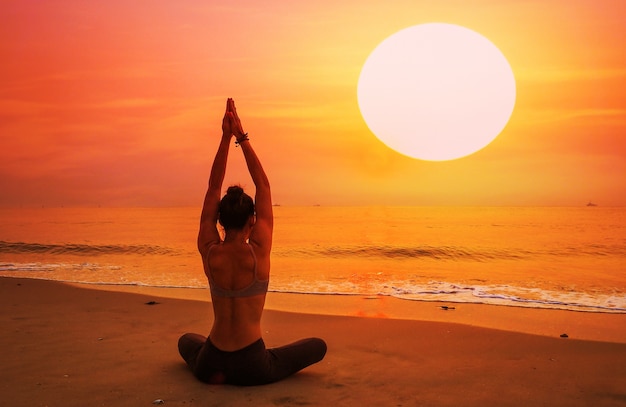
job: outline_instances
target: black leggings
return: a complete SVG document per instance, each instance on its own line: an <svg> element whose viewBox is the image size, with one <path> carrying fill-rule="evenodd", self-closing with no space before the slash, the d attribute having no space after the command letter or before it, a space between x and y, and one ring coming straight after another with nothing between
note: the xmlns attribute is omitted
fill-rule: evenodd
<svg viewBox="0 0 626 407"><path fill-rule="evenodd" d="M180 354L189 366L196 377L203 382L214 384L253 385L260 385L275 382L295 373L302 369L323 359L327 349L326 343L322 339L316 338L304 339L282 347L267 349L261 339L242 349L230 352L220 350L213 345L209 338L194 333L186 333L180 338L178 344Z"/></svg>

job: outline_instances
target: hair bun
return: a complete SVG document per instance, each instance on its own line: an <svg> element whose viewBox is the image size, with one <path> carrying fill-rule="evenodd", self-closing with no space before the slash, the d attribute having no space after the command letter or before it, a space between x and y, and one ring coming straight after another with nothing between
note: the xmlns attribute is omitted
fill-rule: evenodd
<svg viewBox="0 0 626 407"><path fill-rule="evenodd" d="M254 216L254 202L252 198L246 194L241 186L237 185L233 185L228 188L226 193L219 203L219 213L218 218L219 222L226 230L231 229L237 229L241 230L249 220L250 216Z"/></svg>
<svg viewBox="0 0 626 407"><path fill-rule="evenodd" d="M238 197L242 196L243 192L244 192L242 188L241 187L237 185L232 185L234 186L230 186L227 191L227 195L232 196Z"/></svg>

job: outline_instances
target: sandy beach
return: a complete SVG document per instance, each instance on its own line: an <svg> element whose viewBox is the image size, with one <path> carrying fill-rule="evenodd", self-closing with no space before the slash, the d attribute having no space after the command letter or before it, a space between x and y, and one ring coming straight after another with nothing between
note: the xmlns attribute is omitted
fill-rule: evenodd
<svg viewBox="0 0 626 407"><path fill-rule="evenodd" d="M297 295L269 293L263 321L264 339L269 347L312 335L326 339L329 349L325 360L279 383L256 387L210 386L195 380L177 353L177 339L184 332L208 333L212 317L207 291L130 287L107 292L100 287L81 286L41 280L0 278L0 310L3 322L0 406L149 406L159 399L166 406L366 405L389 406L626 406L626 315L528 309L467 304L419 303L380 298ZM334 316L321 313L332 308Z"/></svg>

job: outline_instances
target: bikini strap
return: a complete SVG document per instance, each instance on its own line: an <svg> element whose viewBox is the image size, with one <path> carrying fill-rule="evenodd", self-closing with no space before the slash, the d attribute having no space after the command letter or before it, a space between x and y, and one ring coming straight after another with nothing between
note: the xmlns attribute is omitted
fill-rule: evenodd
<svg viewBox="0 0 626 407"><path fill-rule="evenodd" d="M258 280L257 271L257 258L252 246L250 245L250 250L254 260L253 281L246 287L239 290L231 290L221 287L214 281L209 264L209 254L213 245L207 250L206 264L208 273L209 285L212 295L222 297L233 298L253 296L266 293L269 285L269 280L264 280L262 281Z"/></svg>

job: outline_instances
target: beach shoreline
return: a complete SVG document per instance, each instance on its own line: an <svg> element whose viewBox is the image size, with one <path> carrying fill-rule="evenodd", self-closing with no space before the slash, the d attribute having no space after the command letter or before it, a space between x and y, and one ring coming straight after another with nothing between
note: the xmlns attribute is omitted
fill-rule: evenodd
<svg viewBox="0 0 626 407"><path fill-rule="evenodd" d="M553 337L559 337L564 334L577 339L621 343L626 343L626 314L622 313L596 312L474 303L406 300L382 295L350 295L268 292L265 309L270 310L318 315L358 317L456 323L486 328ZM80 288L141 294L177 299L210 302L210 295L208 289L198 288L167 288L146 286L67 283Z"/></svg>
<svg viewBox="0 0 626 407"><path fill-rule="evenodd" d="M319 336L326 340L330 349L325 359L288 379L271 385L247 388L206 385L195 380L176 351L177 337L186 332L208 333L212 318L207 292L193 290L197 298L180 299L169 289L138 287L111 290L43 280L0 278L0 309L7 328L1 338L3 366L1 385L4 405L18 406L142 406L160 399L168 406L210 405L312 405L475 406L494 405L607 406L626 405L623 383L626 378L626 349L621 330L614 327L603 334L582 333L607 323L625 326L623 314L597 314L464 304L446 311L434 303L416 303L386 298L335 298L269 293L263 320L264 339L269 346L278 346L304 337ZM512 325L540 326L550 320L552 325L532 334L516 331ZM337 315L317 314L314 309L331 301ZM402 319L401 310L409 306L414 319ZM500 329L484 327L486 320Z"/></svg>

